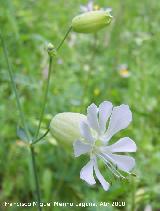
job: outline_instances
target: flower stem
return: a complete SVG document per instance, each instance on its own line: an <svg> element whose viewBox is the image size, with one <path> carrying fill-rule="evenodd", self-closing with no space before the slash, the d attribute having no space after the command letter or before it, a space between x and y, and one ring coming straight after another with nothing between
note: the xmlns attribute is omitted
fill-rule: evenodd
<svg viewBox="0 0 160 211"><path fill-rule="evenodd" d="M49 85L51 73L52 68L53 56L49 54L49 70L47 80L46 91L45 89L44 99L41 112L40 117L40 119L37 130L36 131L33 141L35 143L39 141L35 141L37 138L39 134L40 128L42 123L45 110L47 99L49 87ZM61 47L69 34L72 28L72 25L67 31L64 37L61 41L57 48L56 47L57 52Z"/></svg>
<svg viewBox="0 0 160 211"><path fill-rule="evenodd" d="M16 99L17 105L19 112L23 127L27 137L28 141L32 140L31 139L26 123L23 111L21 105L18 92L17 91L16 85L14 81L13 72L12 67L9 61L8 54L4 39L3 40L3 36L1 32L0 35L0 37L1 41L4 54L7 65L7 69L9 74L10 79L12 88L14 92Z"/></svg>
<svg viewBox="0 0 160 211"><path fill-rule="evenodd" d="M50 129L49 127L46 132L39 138L31 143L31 145L33 145L40 141L41 140L49 133Z"/></svg>
<svg viewBox="0 0 160 211"><path fill-rule="evenodd" d="M0 37L4 54L8 69L7 67L7 71L8 70L11 83L12 87L13 90L16 98L17 105L20 115L21 120L24 128L25 132L26 133L28 142L32 141L31 140L30 134L28 129L26 123L23 111L21 105L19 97L16 86L13 75L13 71L11 65L9 61L8 54L4 39L3 38L2 33L0 33ZM40 206L41 199L40 198L40 192L38 180L36 168L35 154L34 149L33 147L30 147L32 162L32 166L35 182L36 191L38 204L38 211L42 211L42 208Z"/></svg>
<svg viewBox="0 0 160 211"><path fill-rule="evenodd" d="M34 175L36 190L36 192L38 204L38 211L42 211L42 207L40 205L41 201L40 190L38 178L36 164L35 153L33 145L31 145L30 148L31 155L32 165Z"/></svg>
<svg viewBox="0 0 160 211"><path fill-rule="evenodd" d="M44 99L41 112L40 115L40 119L37 130L36 131L35 135L33 140L36 140L39 134L40 128L42 123L45 110L47 99L49 87L50 77L51 77L52 63L53 59L51 55L49 58L49 70L48 74L46 87L44 97Z"/></svg>
<svg viewBox="0 0 160 211"><path fill-rule="evenodd" d="M11 83L16 99L17 105L20 115L20 116L25 132L26 133L28 142L30 142L30 146L31 158L33 172L34 176L36 192L37 196L38 206L38 211L42 211L42 207L40 205L41 200L40 193L39 183L38 178L36 164L35 154L34 147L33 145L39 141L47 135L49 131L49 128L46 132L46 133L39 138L37 140L41 126L42 123L45 110L47 99L49 87L49 84L51 75L52 65L53 59L51 55L49 55L49 69L46 87L44 95L44 99L41 112L40 115L40 119L35 135L33 139L31 137L28 129L27 126L24 115L21 105L19 96L17 90L13 75L13 71L10 63L8 58L8 54L6 46L1 32L0 33L0 37L2 44L3 50L7 65ZM60 49L68 35L72 28L71 26L58 46L56 50L58 51Z"/></svg>
<svg viewBox="0 0 160 211"><path fill-rule="evenodd" d="M66 33L64 37L56 49L58 51L60 49L64 42L70 32L72 28L72 26L70 26Z"/></svg>

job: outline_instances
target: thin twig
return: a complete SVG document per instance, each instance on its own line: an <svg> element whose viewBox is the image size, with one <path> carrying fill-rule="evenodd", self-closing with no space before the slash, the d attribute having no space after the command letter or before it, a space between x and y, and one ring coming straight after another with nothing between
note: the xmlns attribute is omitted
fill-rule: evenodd
<svg viewBox="0 0 160 211"><path fill-rule="evenodd" d="M30 149L32 162L32 166L35 180L36 191L38 204L38 210L41 211L42 211L42 207L40 205L41 201L40 190L38 178L37 171L36 163L35 154L34 148L31 144Z"/></svg>
<svg viewBox="0 0 160 211"><path fill-rule="evenodd" d="M31 143L31 145L33 145L40 141L41 140L49 133L50 129L49 127L46 132L40 137L36 140Z"/></svg>
<svg viewBox="0 0 160 211"><path fill-rule="evenodd" d="M52 64L53 59L52 56L50 56L49 61L49 71L48 75L46 88L44 96L44 99L41 112L40 116L40 120L34 137L33 142L35 142L34 140L36 140L39 134L40 128L42 123L45 110L47 99L49 87L50 77L51 76ZM56 49L58 51L61 47L66 39L72 28L72 25L67 31L64 37Z"/></svg>
<svg viewBox="0 0 160 211"><path fill-rule="evenodd" d="M64 42L70 32L72 28L72 26L70 26L64 37L56 49L58 51L60 49Z"/></svg>
<svg viewBox="0 0 160 211"><path fill-rule="evenodd" d="M49 58L49 70L48 74L46 87L44 97L42 108L40 115L40 118L38 126L33 140L34 143L35 138L36 140L39 134L40 128L42 123L45 110L46 106L47 99L48 95L49 85L51 74L52 67L52 63L53 59L51 55Z"/></svg>
<svg viewBox="0 0 160 211"><path fill-rule="evenodd" d="M16 99L17 105L19 112L20 116L25 132L27 136L28 141L29 140L31 139L30 136L26 123L23 111L21 105L19 95L17 91L16 85L14 79L12 67L9 61L7 49L4 41L2 33L0 33L0 37L1 41L4 54L7 65L8 68L7 68L9 75L11 83L12 88L14 92Z"/></svg>

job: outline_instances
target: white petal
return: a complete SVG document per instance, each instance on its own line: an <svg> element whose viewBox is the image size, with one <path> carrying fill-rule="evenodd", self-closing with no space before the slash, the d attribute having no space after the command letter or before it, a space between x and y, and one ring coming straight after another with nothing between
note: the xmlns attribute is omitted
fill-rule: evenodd
<svg viewBox="0 0 160 211"><path fill-rule="evenodd" d="M130 110L128 105L125 105L123 104L119 106L113 108L112 114L110 120L108 129L105 135L105 142L109 141L110 138L115 134L121 130L125 128L129 125L132 120L132 114Z"/></svg>
<svg viewBox="0 0 160 211"><path fill-rule="evenodd" d="M137 148L137 147L134 141L128 137L124 137L124 138L119 139L117 142L109 146L103 147L102 146L102 150L108 152L106 151L115 152L136 152Z"/></svg>
<svg viewBox="0 0 160 211"><path fill-rule="evenodd" d="M90 1L87 6L88 7L88 11L92 11L93 9L93 3L94 2Z"/></svg>
<svg viewBox="0 0 160 211"><path fill-rule="evenodd" d="M110 116L112 111L112 107L113 107L111 102L107 101L102 102L99 106L99 126L102 134L103 133L106 131L106 124L108 120L108 119Z"/></svg>
<svg viewBox="0 0 160 211"><path fill-rule="evenodd" d="M107 191L108 190L110 185L109 184L104 178L100 172L98 168L97 162L95 159L94 163L94 167L95 173L97 178L101 184L104 190Z"/></svg>
<svg viewBox="0 0 160 211"><path fill-rule="evenodd" d="M120 155L105 153L107 154L104 154L110 161L116 165L117 165L118 168L126 172L128 172L132 170L135 165L135 159L132 157L124 155Z"/></svg>
<svg viewBox="0 0 160 211"><path fill-rule="evenodd" d="M98 118L98 110L97 106L93 103L89 106L88 105L87 112L87 119L90 127L96 131L98 132L96 133L99 133L99 129Z"/></svg>
<svg viewBox="0 0 160 211"><path fill-rule="evenodd" d="M90 151L91 149L91 145L87 144L84 143L78 140L73 143L74 153L75 157L77 157Z"/></svg>
<svg viewBox="0 0 160 211"><path fill-rule="evenodd" d="M92 185L96 183L96 182L93 176L93 168L94 162L95 161L91 160L81 169L80 176L80 177L83 181L84 179L88 184Z"/></svg>
<svg viewBox="0 0 160 211"><path fill-rule="evenodd" d="M87 141L91 143L95 140L94 139L92 135L89 127L87 123L83 121L82 123L81 121L80 127L80 131L83 138Z"/></svg>

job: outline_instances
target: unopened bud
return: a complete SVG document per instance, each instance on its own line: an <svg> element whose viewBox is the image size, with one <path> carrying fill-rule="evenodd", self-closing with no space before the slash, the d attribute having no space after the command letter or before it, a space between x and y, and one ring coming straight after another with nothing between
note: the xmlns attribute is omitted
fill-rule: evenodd
<svg viewBox="0 0 160 211"><path fill-rule="evenodd" d="M82 114L78 113L66 112L62 113L60 113L53 117L53 118L50 125L50 129L51 133L55 139L66 146L66 145L70 145L71 148L73 142L81 137L80 130L80 122L86 120L86 116Z"/></svg>
<svg viewBox="0 0 160 211"><path fill-rule="evenodd" d="M98 11L92 11L84 13L73 18L72 23L73 32L74 31L80 33L94 33L105 27L111 23L112 17L109 10L105 11L100 10Z"/></svg>
<svg viewBox="0 0 160 211"><path fill-rule="evenodd" d="M56 54L56 50L53 44L51 43L49 43L47 47L47 49L49 56L55 56Z"/></svg>

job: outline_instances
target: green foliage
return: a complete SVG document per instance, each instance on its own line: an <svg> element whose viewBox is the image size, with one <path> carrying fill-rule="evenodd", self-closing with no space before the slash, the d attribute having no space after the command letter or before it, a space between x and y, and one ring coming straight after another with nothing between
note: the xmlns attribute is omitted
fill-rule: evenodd
<svg viewBox="0 0 160 211"><path fill-rule="evenodd" d="M85 112L88 105L92 102L98 104L105 100L110 100L116 105L124 103L129 104L133 113L133 121L128 130L122 131L116 138L124 134L134 139L139 149L134 155L136 159L135 178L130 177L128 181L117 181L105 169L101 169L105 174L105 178L113 182L109 192L104 192L99 183L94 187L87 186L79 177L80 170L88 159L85 155L82 159L76 159L65 151L49 134L43 142L37 145L36 150L39 177L42 194L42 200L49 201L81 202L126 201L126 206L123 210L143 210L147 204L151 204L154 210L159 210L160 206L160 173L159 169L160 159L160 85L159 81L160 77L160 49L159 44L160 24L160 4L157 0L125 1L108 0L106 6L106 1L100 0L96 2L102 7L112 7L114 19L110 26L96 34L84 35L71 32L54 61L53 70L47 106L41 132L43 134L52 116L59 112ZM37 127L43 96L43 91L45 87L48 63L48 56L45 45L50 42L57 47L71 23L72 18L79 13L80 3L85 5L86 1L76 1L54 0L50 1L42 0L36 1L0 0L0 23L5 39L14 71L15 79L28 126L33 135ZM0 202L8 201L13 202L31 201L35 200L33 193L34 185L29 165L28 152L25 143L25 135L20 125L14 93L12 92L7 71L7 66L3 54L2 48L0 46L0 69L1 73L0 82L0 140L1 144L0 151ZM124 63L128 65L129 77L125 79L120 72L118 66ZM107 207L108 211L123 209L119 207ZM50 210L64 210L56 207ZM98 210L92 207L85 210ZM100 208L100 210L106 210L106 208ZM18 126L18 137L16 132Z"/></svg>

